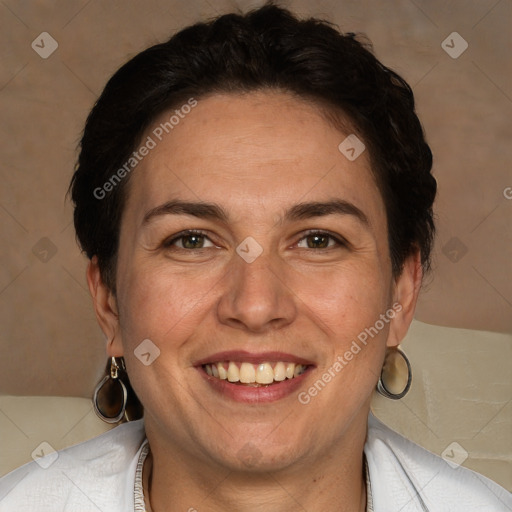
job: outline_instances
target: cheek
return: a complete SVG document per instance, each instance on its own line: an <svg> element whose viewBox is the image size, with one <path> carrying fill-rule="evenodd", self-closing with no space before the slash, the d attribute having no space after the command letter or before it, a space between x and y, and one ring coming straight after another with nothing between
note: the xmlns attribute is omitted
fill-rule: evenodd
<svg viewBox="0 0 512 512"><path fill-rule="evenodd" d="M123 274L123 283L120 292L123 298L120 308L120 321L121 337L125 359L131 383L144 406L152 410L171 407L177 410L182 404L180 396L183 388L177 376L181 375L188 362L184 359L187 352L181 349L198 329L208 296L207 291L213 286L206 277L198 283L164 267L138 263ZM151 363L146 366L139 355L149 351L151 359L156 353L155 364ZM142 345L143 341L149 339L152 344ZM138 347L144 347L143 351Z"/></svg>
<svg viewBox="0 0 512 512"><path fill-rule="evenodd" d="M324 345L319 345L328 356L319 369L319 376L326 382L330 382L320 398L318 389L323 389L321 383L311 396L318 394L317 405L342 401L347 407L352 401L354 406L371 393L380 373L381 362L384 354L387 336L392 316L385 314L391 307L390 302L391 290L389 285L391 278L379 270L380 266L374 264L350 267L335 274L331 273L322 277L317 276L316 282L307 282L308 290L304 289L306 307L302 310L313 312L313 320L318 326L323 326L327 336ZM332 410L328 414L335 417L343 412Z"/></svg>
<svg viewBox="0 0 512 512"><path fill-rule="evenodd" d="M390 291L388 284L390 280L375 261L359 265L347 265L332 271L317 273L313 276L302 276L302 285L297 282L296 286L303 286L301 296L314 313L315 311L330 329L332 334L342 339L356 335L362 329L374 324L381 314L389 307Z"/></svg>
<svg viewBox="0 0 512 512"><path fill-rule="evenodd" d="M169 266L138 262L123 272L122 285L119 291L122 298L120 309L120 320L124 347L132 348L146 338L153 340L158 346L170 339L181 340L186 338L198 323L198 317L204 309L208 300L208 293L219 279L209 274L190 276L178 269L173 269Z"/></svg>

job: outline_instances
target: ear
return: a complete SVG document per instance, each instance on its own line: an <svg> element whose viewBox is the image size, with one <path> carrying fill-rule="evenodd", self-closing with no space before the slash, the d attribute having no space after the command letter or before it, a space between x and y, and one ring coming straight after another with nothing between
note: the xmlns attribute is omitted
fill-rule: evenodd
<svg viewBox="0 0 512 512"><path fill-rule="evenodd" d="M395 280L393 298L393 305L397 304L395 317L391 320L387 343L387 347L394 347L398 346L405 336L413 319L419 292L421 287L423 273L422 268L420 251L418 250L406 258L401 274Z"/></svg>
<svg viewBox="0 0 512 512"><path fill-rule="evenodd" d="M107 353L109 357L119 357L123 356L123 352L119 329L119 322L116 299L113 293L102 280L97 258L95 255L90 261L87 267L87 279L89 290L93 300L93 304L98 322L107 339Z"/></svg>

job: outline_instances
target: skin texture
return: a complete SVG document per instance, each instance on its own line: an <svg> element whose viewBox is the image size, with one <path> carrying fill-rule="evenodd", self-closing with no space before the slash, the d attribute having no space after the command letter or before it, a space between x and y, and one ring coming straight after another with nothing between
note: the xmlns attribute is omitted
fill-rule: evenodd
<svg viewBox="0 0 512 512"><path fill-rule="evenodd" d="M89 264L87 276L99 323L108 339L107 355L124 357L132 384L145 408L146 433L153 453L150 496L153 511L190 509L280 512L302 507L309 511L363 511L365 499L362 459L370 401L381 370L386 348L395 346L404 338L412 318L421 281L419 255L410 255L399 278L392 277L383 200L371 174L366 150L352 163L337 148L346 136L329 124L314 105L278 91L234 95L215 95L197 100L198 104L144 159L131 176L127 203L122 218L117 274L117 297L113 296L101 280L95 257ZM222 350L283 351L314 362L299 391L306 391L349 347L359 334L378 320L396 302L403 308L307 405L299 403L296 392L273 403L238 403L212 390L195 366L196 361ZM228 221L167 214L143 220L148 211L172 199L218 203L228 212ZM352 214L334 214L289 221L283 219L284 211L299 203L334 199L349 201L366 215L367 225ZM166 247L164 243L186 228L205 231L204 248L182 249L183 238ZM148 337L160 350L160 356L147 367L133 355L137 346ZM248 264L235 249L249 235L264 249L256 260ZM340 246L331 238L321 239L319 249L307 232L311 229L326 231L348 242ZM166 112L153 126L170 117ZM241 455L250 453L251 464Z"/></svg>

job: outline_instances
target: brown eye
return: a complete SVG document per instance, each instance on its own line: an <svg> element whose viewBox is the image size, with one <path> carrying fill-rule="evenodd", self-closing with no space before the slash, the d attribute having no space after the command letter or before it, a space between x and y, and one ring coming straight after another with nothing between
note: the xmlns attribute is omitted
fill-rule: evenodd
<svg viewBox="0 0 512 512"><path fill-rule="evenodd" d="M298 246L302 248L313 249L328 249L337 246L344 246L345 244L340 240L333 236L328 233L322 232L310 232L300 240ZM306 241L306 247L302 246L303 241ZM334 243L329 243L332 241Z"/></svg>
<svg viewBox="0 0 512 512"><path fill-rule="evenodd" d="M329 245L329 239L330 237L322 235L310 235L305 239L307 240L308 248L327 248Z"/></svg>
<svg viewBox="0 0 512 512"><path fill-rule="evenodd" d="M203 235L187 235L182 237L181 238L182 242L181 243L182 247L187 249L191 249L202 248L204 244L205 238Z"/></svg>
<svg viewBox="0 0 512 512"><path fill-rule="evenodd" d="M206 235L200 232L189 231L181 234L165 242L165 247L172 247L174 246L180 249L201 249L209 247L214 247L214 244L210 241ZM211 245L205 245L205 243L209 243Z"/></svg>

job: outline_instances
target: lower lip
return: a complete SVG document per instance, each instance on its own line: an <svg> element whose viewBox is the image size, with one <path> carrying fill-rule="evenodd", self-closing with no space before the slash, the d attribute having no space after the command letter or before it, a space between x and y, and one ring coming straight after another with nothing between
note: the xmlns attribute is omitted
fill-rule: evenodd
<svg viewBox="0 0 512 512"><path fill-rule="evenodd" d="M202 367L198 367L198 370L206 381L213 389L216 392L228 398L238 402L249 403L267 403L279 400L294 394L303 383L305 378L314 367L310 367L299 376L289 379L267 386L255 387L237 384L225 380L210 376L206 373Z"/></svg>

